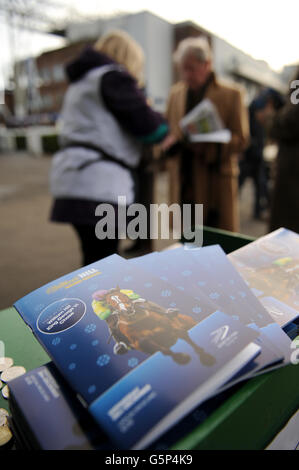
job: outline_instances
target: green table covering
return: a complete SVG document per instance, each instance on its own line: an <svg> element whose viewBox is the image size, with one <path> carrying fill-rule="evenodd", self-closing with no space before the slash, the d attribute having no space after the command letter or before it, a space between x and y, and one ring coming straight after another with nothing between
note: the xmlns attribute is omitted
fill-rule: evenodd
<svg viewBox="0 0 299 470"><path fill-rule="evenodd" d="M173 448L178 449L233 450L259 450L265 448L299 408L299 366L290 365L268 373L248 381L196 429L187 436L179 441ZM299 429L298 431L298 443L299 441Z"/></svg>

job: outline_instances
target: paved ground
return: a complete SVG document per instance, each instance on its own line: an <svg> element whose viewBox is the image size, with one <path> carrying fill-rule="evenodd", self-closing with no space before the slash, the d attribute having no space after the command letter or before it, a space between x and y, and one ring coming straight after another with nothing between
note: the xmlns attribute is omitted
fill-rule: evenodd
<svg viewBox="0 0 299 470"><path fill-rule="evenodd" d="M71 228L66 225L55 224L48 222L48 216L51 204L51 199L48 193L48 174L50 159L46 158L33 158L23 155L5 157L0 154L0 274L1 278L0 289L0 309L10 305L21 296L61 275L77 268L80 262L79 247Z"/></svg>
<svg viewBox="0 0 299 470"><path fill-rule="evenodd" d="M51 161L49 157L34 158L25 154L11 155L0 155L0 274L1 278L0 287L0 309L8 307L16 300L27 293L54 279L79 267L80 263L79 245L71 227L63 224L56 224L49 222L48 218L51 204L51 198L48 191L48 174ZM263 235L266 231L266 223L251 220L252 186L247 184L242 192L241 199L241 233L257 236Z"/></svg>

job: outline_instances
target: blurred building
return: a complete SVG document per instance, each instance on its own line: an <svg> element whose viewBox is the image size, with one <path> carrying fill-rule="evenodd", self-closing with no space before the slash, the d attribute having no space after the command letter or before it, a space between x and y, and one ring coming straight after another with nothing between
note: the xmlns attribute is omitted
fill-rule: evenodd
<svg viewBox="0 0 299 470"><path fill-rule="evenodd" d="M265 86L270 86L281 92L285 92L283 80L280 75L272 70L266 62L256 60L247 54L194 23L190 21L173 24L147 11L137 13L120 15L110 18L102 18L92 21L69 24L63 32L69 44L60 49L46 52L34 59L30 58L16 64L15 73L16 77L15 81L14 106L16 115L20 117L31 116L31 123L34 115L37 121L41 122L41 116L47 116L55 121L61 107L64 95L68 85L64 73L64 65L71 60L84 48L100 36L112 29L121 29L127 32L140 44L144 51L146 59L145 80L146 93L154 107L158 110L164 112L170 87L178 78L172 59L172 55L178 43L186 37L204 35L210 43L213 51L215 72L221 77L243 84L247 90L248 101Z"/></svg>
<svg viewBox="0 0 299 470"><path fill-rule="evenodd" d="M255 59L241 50L233 46L221 38L214 35L212 43L214 62L214 67L216 72L220 77L237 82L243 85L247 92L247 100L248 104L264 87L270 87L283 94L286 93L287 87L282 75L270 68L267 62Z"/></svg>
<svg viewBox="0 0 299 470"><path fill-rule="evenodd" d="M52 114L54 119L61 107L64 95L68 85L64 70L65 64L75 58L85 46L92 44L90 40L82 40L68 45L59 49L46 52L35 58L30 58L18 62L15 66L15 113L17 117L22 118L37 115L49 115L49 120Z"/></svg>
<svg viewBox="0 0 299 470"><path fill-rule="evenodd" d="M299 68L299 63L294 64L288 65L283 68L282 75L283 79L285 83L290 83L295 77L298 72Z"/></svg>
<svg viewBox="0 0 299 470"><path fill-rule="evenodd" d="M13 114L14 110L14 95L13 90L11 90L5 89L4 94L4 103L7 113L12 114Z"/></svg>

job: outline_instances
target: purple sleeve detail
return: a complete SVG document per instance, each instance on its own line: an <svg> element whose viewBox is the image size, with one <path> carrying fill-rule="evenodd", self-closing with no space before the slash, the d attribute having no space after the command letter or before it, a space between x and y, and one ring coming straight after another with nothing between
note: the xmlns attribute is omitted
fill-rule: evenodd
<svg viewBox="0 0 299 470"><path fill-rule="evenodd" d="M158 129L160 125L166 123L162 115L155 111L146 103L146 99L144 93L138 88L135 80L127 72L114 71L106 73L102 79L100 92L106 106L119 122L121 126L125 128L129 133L136 137L144 137L153 133Z"/></svg>

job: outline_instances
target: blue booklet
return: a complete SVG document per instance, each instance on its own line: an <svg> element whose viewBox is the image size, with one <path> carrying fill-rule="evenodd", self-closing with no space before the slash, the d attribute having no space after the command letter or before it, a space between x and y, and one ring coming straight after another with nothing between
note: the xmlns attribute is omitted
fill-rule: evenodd
<svg viewBox="0 0 299 470"><path fill-rule="evenodd" d="M210 396L260 353L260 347L253 342L260 334L220 311L207 312L204 317L198 314L199 302L173 286L132 265L116 254L105 259L69 274L38 289L15 303L15 307L48 353L59 370L85 405L95 420L117 446L124 449L141 449L147 446Z"/></svg>
<svg viewBox="0 0 299 470"><path fill-rule="evenodd" d="M77 398L75 394L53 363L51 362L26 373L10 382L10 394L9 398L14 430L20 440L20 448L31 450L112 450L114 446L112 442L91 417L88 411ZM155 450L168 449L180 439L196 428L214 412L235 392L235 388L231 388L206 401L181 420L151 445L148 449Z"/></svg>
<svg viewBox="0 0 299 470"><path fill-rule="evenodd" d="M281 228L253 242L230 254L229 258L241 275L246 281L256 296L267 310L275 322L284 328L290 323L299 321L299 235L287 229Z"/></svg>
<svg viewBox="0 0 299 470"><path fill-rule="evenodd" d="M184 247L151 254L130 260L132 264L140 266L157 275L162 280L170 282L179 289L191 295L200 301L204 296L213 301L220 310L227 312L234 318L251 327L260 331L260 336L257 341L262 347L262 351L256 362L256 374L269 366L281 362L280 366L288 362L290 357L290 339L273 320L269 314L256 298L239 274L227 258L220 246L216 245L197 249L188 249Z"/></svg>
<svg viewBox="0 0 299 470"><path fill-rule="evenodd" d="M76 397L76 395L68 384L52 363L48 363L21 376L11 381L9 386L10 390L9 401L15 430L20 438L22 448L33 450L96 450L110 449L107 437L96 424L86 409Z"/></svg>

